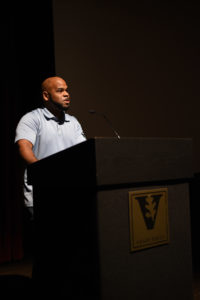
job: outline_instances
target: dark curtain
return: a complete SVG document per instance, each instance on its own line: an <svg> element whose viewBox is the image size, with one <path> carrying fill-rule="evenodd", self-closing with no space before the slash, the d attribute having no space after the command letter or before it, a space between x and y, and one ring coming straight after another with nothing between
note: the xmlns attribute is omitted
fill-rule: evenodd
<svg viewBox="0 0 200 300"><path fill-rule="evenodd" d="M24 255L24 233L23 212L22 180L23 170L23 165L18 156L14 144L15 128L21 116L25 113L41 105L40 87L41 83L46 77L55 75L53 29L52 6L51 1L41 1L41 3L27 2L27 4L6 4L6 9L1 11L1 97L1 150L1 187L0 210L0 263L8 261L21 259Z"/></svg>

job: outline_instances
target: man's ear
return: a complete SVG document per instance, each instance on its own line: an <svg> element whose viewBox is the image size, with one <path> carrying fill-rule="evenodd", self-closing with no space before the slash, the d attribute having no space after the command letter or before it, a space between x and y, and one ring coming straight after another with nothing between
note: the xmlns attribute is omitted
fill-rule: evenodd
<svg viewBox="0 0 200 300"><path fill-rule="evenodd" d="M42 94L44 100L47 101L49 100L49 94L45 89Z"/></svg>

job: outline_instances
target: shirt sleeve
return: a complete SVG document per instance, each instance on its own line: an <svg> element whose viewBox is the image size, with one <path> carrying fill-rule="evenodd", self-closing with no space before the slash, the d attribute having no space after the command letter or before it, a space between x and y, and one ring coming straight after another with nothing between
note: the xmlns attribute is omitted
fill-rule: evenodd
<svg viewBox="0 0 200 300"><path fill-rule="evenodd" d="M76 118L74 116L75 128L75 135L77 143L79 143L85 141L86 141L86 137L83 131L82 127Z"/></svg>
<svg viewBox="0 0 200 300"><path fill-rule="evenodd" d="M15 141L16 142L21 139L25 139L29 141L34 145L36 140L36 138L38 131L39 127L39 123L37 119L35 118L34 113L30 112L31 113L28 113L21 118L16 128Z"/></svg>

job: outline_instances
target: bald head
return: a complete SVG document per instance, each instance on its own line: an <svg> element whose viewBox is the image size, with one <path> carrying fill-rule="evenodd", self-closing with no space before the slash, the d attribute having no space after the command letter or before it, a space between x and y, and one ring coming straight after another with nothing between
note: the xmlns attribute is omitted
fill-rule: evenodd
<svg viewBox="0 0 200 300"><path fill-rule="evenodd" d="M65 80L60 77L56 76L52 77L50 77L46 79L42 82L41 89L42 87L42 92L45 91L49 92L53 89L51 88L55 88L57 85L65 83L66 84Z"/></svg>

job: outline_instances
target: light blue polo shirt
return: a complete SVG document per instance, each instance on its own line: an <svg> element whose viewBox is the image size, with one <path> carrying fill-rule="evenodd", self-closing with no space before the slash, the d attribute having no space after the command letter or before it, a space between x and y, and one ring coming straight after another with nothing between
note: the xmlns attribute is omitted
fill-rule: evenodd
<svg viewBox="0 0 200 300"><path fill-rule="evenodd" d="M46 108L38 108L24 115L20 120L17 126L16 131L15 142L21 139L25 139L29 141L33 144L33 152L37 159L42 159L57 152L61 151L77 144L86 140L81 125L75 117L65 113L65 119L63 123L59 123L59 120ZM25 206L33 206L32 188L33 187L27 184L27 175L25 171L24 182L24 186Z"/></svg>

